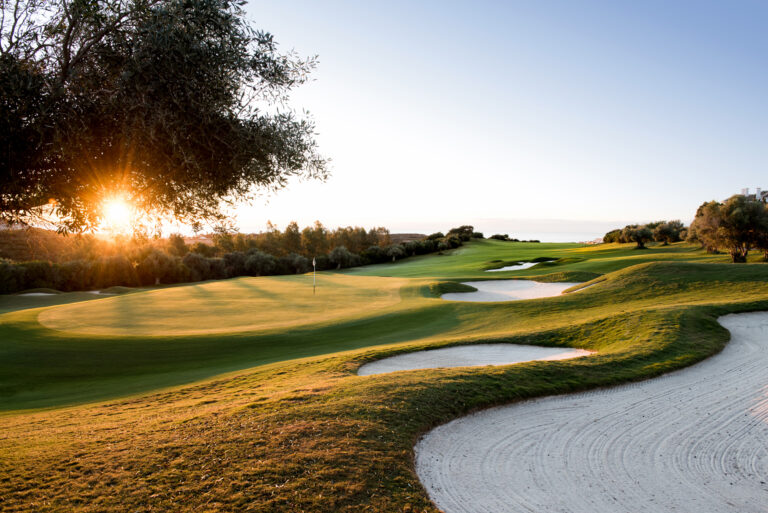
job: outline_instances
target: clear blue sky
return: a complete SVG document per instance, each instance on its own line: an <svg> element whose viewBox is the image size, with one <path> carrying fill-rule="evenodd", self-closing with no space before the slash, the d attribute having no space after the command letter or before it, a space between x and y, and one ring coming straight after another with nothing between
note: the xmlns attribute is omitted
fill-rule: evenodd
<svg viewBox="0 0 768 513"><path fill-rule="evenodd" d="M705 200L723 199L745 187L768 186L768 1L656 1L384 2L292 1L249 1L246 9L255 26L273 33L283 49L320 57L314 81L295 91L292 105L310 111L317 124L321 151L332 160L332 177L327 183L294 183L270 199L239 210L239 223L245 231L261 229L268 218L281 226L293 219L304 225L318 219L331 226L351 224L384 225L396 231L426 231L467 221L486 231L535 232L543 230L600 235L610 223L672 218L691 219L697 206Z"/></svg>

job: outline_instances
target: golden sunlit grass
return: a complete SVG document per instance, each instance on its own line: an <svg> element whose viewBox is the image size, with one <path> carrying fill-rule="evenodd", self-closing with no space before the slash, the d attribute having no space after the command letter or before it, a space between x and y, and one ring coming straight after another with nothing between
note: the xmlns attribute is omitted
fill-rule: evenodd
<svg viewBox="0 0 768 513"><path fill-rule="evenodd" d="M412 278L323 273L319 284L343 299L323 311L310 295L311 277L232 279L126 296L61 307L19 310L0 316L0 427L0 507L4 512L49 511L99 512L110 511L381 513L398 512L436 513L412 469L413 444L420 434L436 425L476 409L542 395L569 392L651 377L698 361L722 349L729 335L714 319L724 313L768 308L768 265L637 261L716 259L688 245L641 252L610 246L599 249L485 242L470 244L458 252L365 269L368 274L400 272ZM555 255L563 260L530 273L597 273L638 264L600 277L592 288L562 297L495 304L446 302L430 295L444 287L422 273L453 278L484 277L483 269L496 262ZM557 362L533 362L509 366L428 370L361 377L354 374L359 364L406 350L483 341L581 347L599 352L593 357ZM130 336L132 322L144 330L187 329L246 326L250 323L292 322L304 315L325 319L339 311L344 320L310 325L293 324L265 333L239 332L177 337ZM115 330L112 335L74 335L40 326L40 313L59 311L85 322ZM109 401L44 411L8 412L16 408L50 407L95 399ZM154 388L155 393L124 397ZM369 301L383 304L367 310Z"/></svg>
<svg viewBox="0 0 768 513"><path fill-rule="evenodd" d="M379 314L401 302L400 289L407 283L407 279L372 277L355 277L336 274L321 274L318 278L317 292L313 291L311 275L246 278L205 283L113 297L94 302L70 304L46 310L37 319L45 327L71 333L114 336L173 336L264 331L312 324L316 326L361 317L375 311Z"/></svg>
<svg viewBox="0 0 768 513"><path fill-rule="evenodd" d="M570 297L495 305L465 305L479 315L482 309L495 323L507 323L506 342L578 346L599 351L595 357L556 362L532 362L511 366L428 370L361 377L353 373L359 363L390 354L396 346L371 348L268 365L149 395L72 408L0 416L0 505L5 512L68 511L86 513L106 511L251 512L376 513L402 512L436 513L412 469L412 446L418 435L433 426L478 408L548 394L568 392L645 378L688 365L721 349L729 334L714 321L718 314L767 307L768 267L672 263L646 264L615 273L587 291ZM552 330L553 319L579 309L579 304L598 306L607 315L584 322L567 322ZM536 319L543 306L547 319ZM470 315L464 322L474 325L477 320Z"/></svg>

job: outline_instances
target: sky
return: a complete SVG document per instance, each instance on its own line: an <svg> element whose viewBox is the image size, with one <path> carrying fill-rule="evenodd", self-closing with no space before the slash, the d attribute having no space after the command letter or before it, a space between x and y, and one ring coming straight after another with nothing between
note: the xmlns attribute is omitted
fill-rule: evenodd
<svg viewBox="0 0 768 513"><path fill-rule="evenodd" d="M612 226L662 219L690 221L701 202L726 198L746 187L768 187L768 30L768 1L629 1L543 0L494 2L484 1L260 1L249 1L245 8L254 27L271 32L282 50L319 58L313 80L293 91L291 105L315 119L320 152L331 160L331 177L326 181L291 182L287 188L236 210L241 231L261 231L269 220L281 227L293 219L303 226L318 220L331 227L348 225L387 226L394 232L429 232L469 223L481 231L548 240L584 240L602 235Z"/></svg>

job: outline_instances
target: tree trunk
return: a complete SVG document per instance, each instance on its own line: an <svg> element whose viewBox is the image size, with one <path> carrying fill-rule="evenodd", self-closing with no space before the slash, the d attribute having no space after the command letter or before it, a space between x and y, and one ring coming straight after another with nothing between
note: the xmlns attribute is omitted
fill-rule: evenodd
<svg viewBox="0 0 768 513"><path fill-rule="evenodd" d="M744 248L733 248L730 252L732 259L732 263L746 263L747 260L748 250Z"/></svg>

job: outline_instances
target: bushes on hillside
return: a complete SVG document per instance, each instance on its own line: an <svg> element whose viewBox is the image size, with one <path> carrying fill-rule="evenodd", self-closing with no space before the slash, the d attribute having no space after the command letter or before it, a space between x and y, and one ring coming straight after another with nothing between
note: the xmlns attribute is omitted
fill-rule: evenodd
<svg viewBox="0 0 768 513"><path fill-rule="evenodd" d="M458 238L463 242L467 242L471 239L474 232L474 228L468 225L464 225L456 228L452 228L447 235L449 237L454 236Z"/></svg>
<svg viewBox="0 0 768 513"><path fill-rule="evenodd" d="M182 262L190 271L192 281L200 281L208 279L211 273L211 265L208 258L198 253L189 252L183 257Z"/></svg>
<svg viewBox="0 0 768 513"><path fill-rule="evenodd" d="M515 238L510 238L508 234L495 234L491 236L490 235L489 239L505 241L511 242L534 243L540 243L540 240L533 240L535 239L527 240L522 240Z"/></svg>
<svg viewBox="0 0 768 513"><path fill-rule="evenodd" d="M653 222L642 225L635 224L626 226L622 229L618 229L612 230L606 233L603 238L603 243L628 243L635 242L637 249L644 249L646 243L653 241L664 243L664 245L682 240L687 233L684 224L678 220L662 221Z"/></svg>
<svg viewBox="0 0 768 513"><path fill-rule="evenodd" d="M398 244L393 244L386 248L386 254L389 259L390 257L393 263L398 259L404 258L406 254L402 245Z"/></svg>
<svg viewBox="0 0 768 513"><path fill-rule="evenodd" d="M259 276L272 274L277 267L277 261L273 256L258 250L250 250L245 258L244 267L244 274L250 276Z"/></svg>
<svg viewBox="0 0 768 513"><path fill-rule="evenodd" d="M328 255L328 260L334 265L336 269L339 269L353 266L357 262L359 262L359 256L352 253L343 246L336 246Z"/></svg>
<svg viewBox="0 0 768 513"><path fill-rule="evenodd" d="M258 238L222 232L216 234L213 247L199 242L188 247L181 236L175 235L161 243L145 240L118 241L112 253L98 258L79 259L61 263L38 261L15 263L8 260L0 260L0 293L11 293L33 288L48 288L65 291L100 289L116 286L145 286L236 277L304 273L312 270L311 258L295 251L276 255L259 248L268 246L284 248L286 244L302 251L312 244L318 247L325 247L333 240L348 240L359 246L361 240L376 242L357 252L352 251L345 245L336 245L326 253L310 255L316 260L316 270L339 269L361 265L396 261L404 258L457 248L462 245L467 236L475 234L472 227L467 225L450 230L447 236L439 233L424 239L400 244L389 244L389 232L381 227L367 231L356 228L346 228L329 232L319 224L300 232L293 222L284 234L273 228L271 235ZM225 253L219 253L223 248L231 248Z"/></svg>

